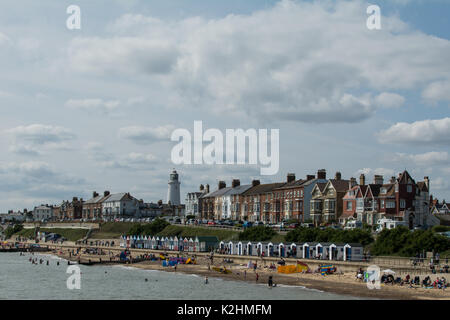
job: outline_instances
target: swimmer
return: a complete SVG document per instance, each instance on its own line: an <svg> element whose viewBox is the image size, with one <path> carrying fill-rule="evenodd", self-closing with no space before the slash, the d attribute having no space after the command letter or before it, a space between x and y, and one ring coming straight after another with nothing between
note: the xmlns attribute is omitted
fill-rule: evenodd
<svg viewBox="0 0 450 320"><path fill-rule="evenodd" d="M148 282L148 280L149 279L145 278L145 282Z"/></svg>

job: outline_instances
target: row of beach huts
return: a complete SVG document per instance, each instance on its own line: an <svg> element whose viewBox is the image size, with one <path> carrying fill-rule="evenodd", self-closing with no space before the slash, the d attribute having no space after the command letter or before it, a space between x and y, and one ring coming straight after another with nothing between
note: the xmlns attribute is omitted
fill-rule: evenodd
<svg viewBox="0 0 450 320"><path fill-rule="evenodd" d="M180 237L134 236L122 236L120 246L124 248L131 248L172 251L185 252L208 252L215 251L222 254L245 256L253 256L313 259L336 261L360 261L364 260L364 249L362 245L357 243L332 243L328 242L280 243L249 241L219 241L217 237L213 236L198 236L194 238Z"/></svg>

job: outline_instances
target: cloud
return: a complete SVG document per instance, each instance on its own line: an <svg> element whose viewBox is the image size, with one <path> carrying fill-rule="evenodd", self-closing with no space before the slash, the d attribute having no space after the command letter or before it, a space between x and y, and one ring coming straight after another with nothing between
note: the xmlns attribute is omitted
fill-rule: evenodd
<svg viewBox="0 0 450 320"><path fill-rule="evenodd" d="M405 98L398 94L385 92L378 95L375 99L375 103L380 106L386 108L398 108L404 105L405 101Z"/></svg>
<svg viewBox="0 0 450 320"><path fill-rule="evenodd" d="M173 131L175 127L171 125L165 125L167 126L153 127L134 126L124 127L119 129L119 138L130 140L137 144L149 144L160 141L170 141L170 136Z"/></svg>
<svg viewBox="0 0 450 320"><path fill-rule="evenodd" d="M117 108L120 104L120 101L116 100L110 100L106 101L102 99L69 99L65 104L66 107L71 108L77 109L94 110L99 110L107 112Z"/></svg>
<svg viewBox="0 0 450 320"><path fill-rule="evenodd" d="M367 178L367 176L381 175L385 178L385 183L387 180L387 178L395 175L395 171L393 169L385 168L378 168L374 169L370 168L364 168L355 172L356 177L358 177L362 174L364 174L366 177L366 181L368 181Z"/></svg>
<svg viewBox="0 0 450 320"><path fill-rule="evenodd" d="M13 135L16 139L23 140L36 145L41 145L59 143L70 140L74 140L75 136L70 130L63 127L57 126L38 124L33 124L28 126L20 126L7 130L6 132Z"/></svg>
<svg viewBox="0 0 450 320"><path fill-rule="evenodd" d="M437 81L439 82L434 82L430 84L423 90L422 95L423 98L429 100L433 102L442 101L450 101L450 81Z"/></svg>
<svg viewBox="0 0 450 320"><path fill-rule="evenodd" d="M430 144L437 145L450 145L450 118L442 118L444 119L418 121L411 123L407 123L401 122L396 124L385 130L381 131L378 135L378 139L380 143L409 144L421 144L426 145Z"/></svg>
<svg viewBox="0 0 450 320"><path fill-rule="evenodd" d="M37 156L42 154L39 150L31 146L27 145L13 145L8 149L12 152L16 154L27 156Z"/></svg>
<svg viewBox="0 0 450 320"><path fill-rule="evenodd" d="M109 29L111 36L100 38L77 38L71 41L67 56L69 65L82 74L119 74L134 80L136 76L156 80L164 92L169 92L166 105L170 107L182 106L218 114L267 120L287 120L322 123L339 122L352 123L371 118L379 107L394 108L404 104L404 97L385 90L416 90L436 81L450 81L448 70L450 51L450 41L412 30L396 16L383 16L383 28L374 33L366 28L365 14L367 5L366 1L336 1L296 2L284 0L271 7L248 14L230 15L222 18L208 19L198 17L167 21L150 16L126 14L115 21Z"/></svg>
<svg viewBox="0 0 450 320"><path fill-rule="evenodd" d="M396 153L392 161L403 162L411 162L417 165L422 166L429 166L441 164L449 163L449 156L447 152L437 152L429 152L421 154L416 154Z"/></svg>

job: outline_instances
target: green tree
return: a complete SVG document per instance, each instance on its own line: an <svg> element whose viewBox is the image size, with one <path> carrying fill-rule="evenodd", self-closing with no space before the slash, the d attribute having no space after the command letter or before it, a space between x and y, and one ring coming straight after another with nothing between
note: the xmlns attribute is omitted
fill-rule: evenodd
<svg viewBox="0 0 450 320"><path fill-rule="evenodd" d="M272 237L276 235L276 232L271 228L267 226L257 226L255 227L250 227L245 230L239 234L239 240L252 241L267 241L271 239Z"/></svg>

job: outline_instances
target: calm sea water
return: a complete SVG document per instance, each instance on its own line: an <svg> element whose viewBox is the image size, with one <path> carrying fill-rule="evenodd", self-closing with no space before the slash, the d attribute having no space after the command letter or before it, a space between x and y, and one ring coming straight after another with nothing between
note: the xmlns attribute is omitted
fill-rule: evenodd
<svg viewBox="0 0 450 320"><path fill-rule="evenodd" d="M107 300L120 299L164 299L225 300L229 299L248 300L274 299L287 300L300 299L304 300L313 299L331 300L346 299L356 299L347 296L343 296L295 286L281 286L271 289L265 285L223 280L216 278L209 278L209 284L204 284L204 278L200 276L145 270L122 266L81 266L81 290L67 290L66 281L70 275L66 273L67 261L51 255L35 255L34 257L45 259L43 264L33 265L28 261L29 255L21 256L17 253L0 253L0 299L103 299ZM49 266L45 265L47 260L50 260ZM60 261L59 267L56 262Z"/></svg>

